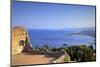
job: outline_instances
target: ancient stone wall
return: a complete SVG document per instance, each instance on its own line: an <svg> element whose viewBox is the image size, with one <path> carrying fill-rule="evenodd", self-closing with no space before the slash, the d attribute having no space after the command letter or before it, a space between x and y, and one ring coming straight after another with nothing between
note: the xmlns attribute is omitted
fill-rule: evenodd
<svg viewBox="0 0 100 67"><path fill-rule="evenodd" d="M12 28L12 54L16 54L21 53L26 44L25 43L26 38L28 38L29 41L29 39L28 34L26 29L24 27L20 26L16 26Z"/></svg>
<svg viewBox="0 0 100 67"><path fill-rule="evenodd" d="M56 53L53 54L56 56L52 61L51 59L50 63L61 63L65 62L65 61L64 61L66 57L69 58L69 61L67 61L68 63L70 60L70 56L66 53L67 52L63 50L61 51L60 51Z"/></svg>

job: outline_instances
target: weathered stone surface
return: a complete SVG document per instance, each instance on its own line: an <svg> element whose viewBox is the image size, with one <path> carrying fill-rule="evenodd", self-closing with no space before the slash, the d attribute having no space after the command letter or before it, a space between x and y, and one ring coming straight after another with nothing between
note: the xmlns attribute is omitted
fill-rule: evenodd
<svg viewBox="0 0 100 67"><path fill-rule="evenodd" d="M65 52L67 51L61 50L63 51L59 51L56 53L53 54L56 56L52 61L51 59L50 63L61 63L65 62L64 60L66 57L69 58L69 61L66 61L69 62L70 60L70 56Z"/></svg>
<svg viewBox="0 0 100 67"><path fill-rule="evenodd" d="M29 46L26 48L29 48L31 47L30 44L28 35L27 31L24 27L20 26L16 26L12 28L12 54L17 54L21 53L26 45ZM25 40L26 42L26 38L27 38L28 44L26 44Z"/></svg>

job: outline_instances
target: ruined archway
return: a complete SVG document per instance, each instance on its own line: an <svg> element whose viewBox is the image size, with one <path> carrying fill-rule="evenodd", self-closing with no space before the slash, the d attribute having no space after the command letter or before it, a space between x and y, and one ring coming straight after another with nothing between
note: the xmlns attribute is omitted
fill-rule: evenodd
<svg viewBox="0 0 100 67"><path fill-rule="evenodd" d="M19 46L24 46L25 44L26 43L22 40L19 41Z"/></svg>

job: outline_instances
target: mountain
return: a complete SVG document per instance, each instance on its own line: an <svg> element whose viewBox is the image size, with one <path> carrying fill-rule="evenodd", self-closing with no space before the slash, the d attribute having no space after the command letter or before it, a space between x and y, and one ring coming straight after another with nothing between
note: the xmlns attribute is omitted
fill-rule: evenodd
<svg viewBox="0 0 100 67"><path fill-rule="evenodd" d="M83 35L85 35L93 37L97 36L96 35L96 34L95 30L86 30L82 31L76 34Z"/></svg>
<svg viewBox="0 0 100 67"><path fill-rule="evenodd" d="M96 34L95 28L93 29L92 29L88 28L90 29L85 29L77 33L72 33L67 35L83 35L90 36L95 38Z"/></svg>

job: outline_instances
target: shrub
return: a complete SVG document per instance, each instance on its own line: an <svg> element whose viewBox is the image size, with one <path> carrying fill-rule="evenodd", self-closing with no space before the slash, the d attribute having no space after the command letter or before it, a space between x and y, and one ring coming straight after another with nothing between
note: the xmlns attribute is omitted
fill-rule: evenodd
<svg viewBox="0 0 100 67"><path fill-rule="evenodd" d="M70 60L70 56L66 56L64 59L64 62L69 62Z"/></svg>

